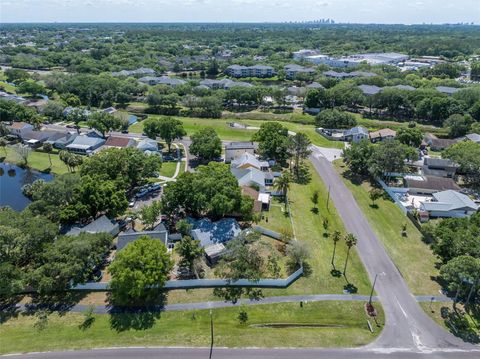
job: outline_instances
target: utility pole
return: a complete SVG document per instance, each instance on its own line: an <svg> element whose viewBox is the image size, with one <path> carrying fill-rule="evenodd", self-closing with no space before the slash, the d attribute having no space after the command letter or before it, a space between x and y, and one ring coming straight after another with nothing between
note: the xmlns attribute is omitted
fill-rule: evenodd
<svg viewBox="0 0 480 359"><path fill-rule="evenodd" d="M212 310L210 308L210 320L211 338L211 343L210 348L209 359L213 358L212 357L214 341L213 321Z"/></svg>
<svg viewBox="0 0 480 359"><path fill-rule="evenodd" d="M326 204L327 208L327 212L329 210L329 206L330 192L330 186L329 184L328 190L327 201L327 206Z"/></svg>
<svg viewBox="0 0 480 359"><path fill-rule="evenodd" d="M369 300L369 304L371 307L372 303L372 298L374 290L374 289L376 282L378 274L375 274L375 276L374 281L372 286L370 295Z"/></svg>
<svg viewBox="0 0 480 359"><path fill-rule="evenodd" d="M476 288L476 286L479 280L479 277L477 277L477 278L472 284L471 291L470 289L465 305L466 308L469 304L470 300L475 288Z"/></svg>

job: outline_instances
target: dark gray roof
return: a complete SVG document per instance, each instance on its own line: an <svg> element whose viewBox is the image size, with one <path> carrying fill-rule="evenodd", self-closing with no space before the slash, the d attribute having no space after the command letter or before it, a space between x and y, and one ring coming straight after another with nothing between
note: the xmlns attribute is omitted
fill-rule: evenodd
<svg viewBox="0 0 480 359"><path fill-rule="evenodd" d="M241 149L255 149L256 147L254 143L252 142L232 142L224 146L226 150Z"/></svg>
<svg viewBox="0 0 480 359"><path fill-rule="evenodd" d="M379 87L374 85L359 85L358 88L366 95L374 95L380 92L381 92L382 88Z"/></svg>
<svg viewBox="0 0 480 359"><path fill-rule="evenodd" d="M117 234L119 230L119 224L115 221L110 219L104 215L103 215L87 225L82 227L75 226L70 228L70 230L65 234L68 235L75 236L83 232L86 233L109 233L113 235Z"/></svg>
<svg viewBox="0 0 480 359"><path fill-rule="evenodd" d="M417 89L416 88L412 86L407 85L403 85L399 84L400 85L392 86L394 87L401 90L413 91Z"/></svg>
<svg viewBox="0 0 480 359"><path fill-rule="evenodd" d="M168 238L168 232L165 230L152 230L154 231L149 231L128 233L126 232L119 234L117 244L117 251L122 249L130 243L135 241L139 238L143 236L147 236L153 239L161 240L167 246Z"/></svg>
<svg viewBox="0 0 480 359"><path fill-rule="evenodd" d="M448 167L457 168L460 166L459 165L448 159L426 157L424 160L424 164L431 168L443 168Z"/></svg>
<svg viewBox="0 0 480 359"><path fill-rule="evenodd" d="M445 86L438 86L437 85L436 90L442 93L448 94L452 94L457 92L462 89L458 88Z"/></svg>
<svg viewBox="0 0 480 359"><path fill-rule="evenodd" d="M216 222L213 222L206 218L199 220L189 218L188 221L193 225L191 233L193 239L200 241L202 248L217 243L224 243L232 239L241 232L238 222L234 219L230 218L225 218Z"/></svg>
<svg viewBox="0 0 480 359"><path fill-rule="evenodd" d="M425 180L418 180L410 178L405 179L406 186L410 188L415 188L431 190L437 191L452 190L460 190L460 188L452 179L448 178L439 177L433 176L425 176Z"/></svg>

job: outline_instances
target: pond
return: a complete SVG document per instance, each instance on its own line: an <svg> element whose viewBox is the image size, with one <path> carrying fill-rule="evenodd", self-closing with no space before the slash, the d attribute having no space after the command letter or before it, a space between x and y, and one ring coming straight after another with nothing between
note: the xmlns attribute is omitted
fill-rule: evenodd
<svg viewBox="0 0 480 359"><path fill-rule="evenodd" d="M22 194L22 185L29 184L40 178L49 181L53 179L53 175L41 173L33 170L22 168L12 164L4 163L0 163L0 206L9 206L17 211L23 210L31 201Z"/></svg>
<svg viewBox="0 0 480 359"><path fill-rule="evenodd" d="M134 115L129 115L128 120L129 126L134 124L138 121L138 117Z"/></svg>

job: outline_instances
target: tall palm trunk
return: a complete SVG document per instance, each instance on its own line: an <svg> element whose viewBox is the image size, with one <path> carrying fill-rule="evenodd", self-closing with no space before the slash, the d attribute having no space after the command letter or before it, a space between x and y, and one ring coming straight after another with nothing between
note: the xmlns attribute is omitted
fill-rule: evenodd
<svg viewBox="0 0 480 359"><path fill-rule="evenodd" d="M334 269L335 269L335 266L334 262L336 253L336 242L334 242L334 247L333 252L332 259L331 263Z"/></svg>
<svg viewBox="0 0 480 359"><path fill-rule="evenodd" d="M345 277L346 275L346 271L349 258L349 255L351 247L349 247L347 251L347 256L345 262L344 269L343 273Z"/></svg>

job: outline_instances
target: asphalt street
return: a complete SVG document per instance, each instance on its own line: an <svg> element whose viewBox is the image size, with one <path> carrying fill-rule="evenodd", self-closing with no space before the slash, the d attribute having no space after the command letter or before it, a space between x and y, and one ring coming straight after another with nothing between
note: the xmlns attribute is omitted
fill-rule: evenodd
<svg viewBox="0 0 480 359"><path fill-rule="evenodd" d="M466 343L441 328L421 309L395 265L386 252L382 244L375 234L353 196L331 164L320 152L314 149L310 157L315 169L330 190L330 197L345 225L347 230L355 235L358 239L357 250L372 282L377 274L379 275L376 286L376 292L385 312L386 320L385 326L379 338L366 347L381 349L397 348L401 350L422 351L428 351L448 348L449 350L474 349L473 345Z"/></svg>
<svg viewBox="0 0 480 359"><path fill-rule="evenodd" d="M377 350L360 348L355 349L237 349L213 348L211 359L221 359L225 358L234 359L290 359L294 358L303 359L316 359L320 358L331 359L401 359L478 359L480 352L450 351L424 352ZM103 349L59 352L35 353L23 355L20 358L31 359L95 359L99 358L106 359L128 359L132 358L151 359L208 359L210 354L210 348L107 348Z"/></svg>

